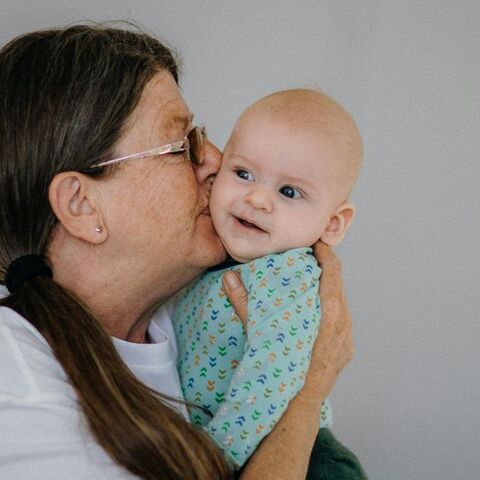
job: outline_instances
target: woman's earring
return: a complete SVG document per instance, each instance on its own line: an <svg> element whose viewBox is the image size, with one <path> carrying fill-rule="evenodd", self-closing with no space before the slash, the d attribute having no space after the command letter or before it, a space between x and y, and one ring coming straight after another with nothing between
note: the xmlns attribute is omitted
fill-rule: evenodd
<svg viewBox="0 0 480 480"><path fill-rule="evenodd" d="M97 233L101 233L102 231L102 227L99 225L98 224L95 228L95 230Z"/></svg>

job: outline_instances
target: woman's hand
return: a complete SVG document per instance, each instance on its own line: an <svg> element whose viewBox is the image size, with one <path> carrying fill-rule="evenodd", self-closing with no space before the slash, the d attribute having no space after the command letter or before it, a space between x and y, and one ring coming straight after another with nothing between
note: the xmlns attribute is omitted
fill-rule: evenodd
<svg viewBox="0 0 480 480"><path fill-rule="evenodd" d="M352 322L344 292L341 271L341 263L330 247L319 241L313 246L314 254L322 268L319 292L322 311L319 334L312 352L312 357L305 384L299 394L306 399L318 404L319 399L324 400L332 390L339 372L350 362L353 356L354 348L352 334ZM227 296L246 329L247 313L247 293L238 274L232 271L227 271L223 276L223 283Z"/></svg>
<svg viewBox="0 0 480 480"><path fill-rule="evenodd" d="M332 390L339 373L352 359L354 352L354 346L352 334L352 321L344 291L343 285L341 264L331 248L319 240L313 247L314 254L322 269L319 292L322 311L319 333L313 351L310 365L305 384L299 395L309 398L317 403L319 398L325 399Z"/></svg>

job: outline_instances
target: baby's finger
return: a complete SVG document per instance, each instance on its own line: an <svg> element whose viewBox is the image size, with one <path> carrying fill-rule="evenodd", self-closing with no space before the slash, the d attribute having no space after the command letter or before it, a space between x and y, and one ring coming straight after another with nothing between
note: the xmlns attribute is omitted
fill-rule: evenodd
<svg viewBox="0 0 480 480"><path fill-rule="evenodd" d="M232 271L228 271L223 274L222 279L223 285L228 298L243 324L245 332L247 328L246 324L247 322L247 301L248 297L247 292L238 274Z"/></svg>

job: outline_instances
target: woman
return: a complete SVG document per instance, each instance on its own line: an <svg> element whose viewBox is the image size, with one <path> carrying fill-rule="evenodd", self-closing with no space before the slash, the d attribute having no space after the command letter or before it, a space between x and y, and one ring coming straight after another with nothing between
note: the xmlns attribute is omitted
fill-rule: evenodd
<svg viewBox="0 0 480 480"><path fill-rule="evenodd" d="M123 30L77 26L66 29L36 32L11 41L0 53L0 279L10 293L0 301L0 320L0 423L10 432L0 443L0 477L5 478L131 478L214 479L232 476L214 444L182 418L182 405L169 398L181 396L174 368L169 319L157 310L164 302L206 268L222 261L226 254L213 229L208 210L209 189L220 162L219 150L207 142L204 150L201 130L191 128L191 114L179 92L177 68L170 51L151 37ZM317 428L321 402L329 394L338 373L352 356L350 320L342 290L337 260L319 245L316 250L324 270L321 293L325 312L306 384L271 435L265 440L242 473L241 478L304 478ZM243 288L226 283L227 292L242 317L245 306Z"/></svg>

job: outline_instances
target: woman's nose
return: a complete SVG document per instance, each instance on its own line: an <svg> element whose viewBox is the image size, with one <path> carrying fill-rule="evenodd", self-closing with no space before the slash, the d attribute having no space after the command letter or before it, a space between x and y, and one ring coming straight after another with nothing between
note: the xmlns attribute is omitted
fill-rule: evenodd
<svg viewBox="0 0 480 480"><path fill-rule="evenodd" d="M273 203L267 191L266 191L260 187L256 186L249 191L245 197L245 202L255 209L259 209L267 213L271 213L273 209Z"/></svg>
<svg viewBox="0 0 480 480"><path fill-rule="evenodd" d="M212 143L207 139L205 139L204 150L204 159L202 165L194 165L195 172L197 179L198 184L203 184L212 179L217 173L220 167L222 155L219 149Z"/></svg>

